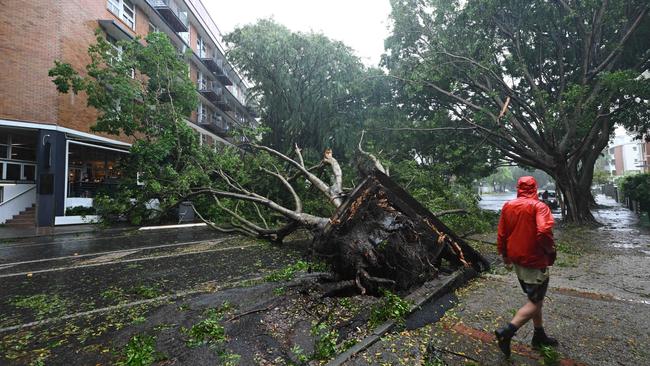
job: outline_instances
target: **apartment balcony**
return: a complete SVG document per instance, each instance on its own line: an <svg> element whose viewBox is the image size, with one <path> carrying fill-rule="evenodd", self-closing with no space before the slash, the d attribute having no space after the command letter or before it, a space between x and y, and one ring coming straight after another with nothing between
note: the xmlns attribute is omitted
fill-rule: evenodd
<svg viewBox="0 0 650 366"><path fill-rule="evenodd" d="M214 132L218 135L226 135L231 127L224 121L223 117L214 115L211 116L209 115L199 117L199 125L205 128Z"/></svg>
<svg viewBox="0 0 650 366"><path fill-rule="evenodd" d="M188 32L188 17L187 12L180 11L177 3L173 0L146 0L161 16L175 32Z"/></svg>
<svg viewBox="0 0 650 366"><path fill-rule="evenodd" d="M223 88L219 86L215 83L208 81L199 82L198 86L198 90L200 94L213 103L217 103L223 99Z"/></svg>
<svg viewBox="0 0 650 366"><path fill-rule="evenodd" d="M215 78L225 86L229 86L233 85L233 83L223 68L222 69L216 72L214 72Z"/></svg>
<svg viewBox="0 0 650 366"><path fill-rule="evenodd" d="M252 117L255 118L259 117L257 113L255 108L249 105L244 107L246 108L245 109L248 114Z"/></svg>
<svg viewBox="0 0 650 366"><path fill-rule="evenodd" d="M217 104L220 109L225 112L229 111L233 111L235 107L233 99L231 99L228 95L224 95L224 97L217 101Z"/></svg>
<svg viewBox="0 0 650 366"><path fill-rule="evenodd" d="M199 54L199 57L203 64L212 72L216 74L223 74L223 59L222 59L208 55L210 54L204 53L206 54Z"/></svg>

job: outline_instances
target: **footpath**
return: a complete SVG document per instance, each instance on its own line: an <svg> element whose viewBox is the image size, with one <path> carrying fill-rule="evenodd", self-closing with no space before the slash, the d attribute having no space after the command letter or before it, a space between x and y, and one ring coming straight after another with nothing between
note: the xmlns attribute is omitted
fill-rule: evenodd
<svg viewBox="0 0 650 366"><path fill-rule="evenodd" d="M551 270L551 281L544 309L546 331L561 342L556 353L541 354L530 347L533 329L531 324L525 325L514 338L512 359L506 360L496 346L493 331L509 320L525 299L514 274L505 269L499 259L494 246L495 235L487 235L476 238L475 245L495 261L492 271L461 289L439 306L449 308L439 322L414 329L407 329L389 335L347 363L347 365L546 365L554 364L571 365L650 365L650 359L650 316L650 232L639 227L636 216L612 200L599 196L600 209L595 211L595 217L605 226L593 229L560 227L555 230L559 252L556 264Z"/></svg>

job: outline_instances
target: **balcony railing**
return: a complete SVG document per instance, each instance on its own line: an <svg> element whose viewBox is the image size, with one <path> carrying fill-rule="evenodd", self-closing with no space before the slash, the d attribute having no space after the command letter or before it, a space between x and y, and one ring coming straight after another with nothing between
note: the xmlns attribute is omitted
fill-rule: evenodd
<svg viewBox="0 0 650 366"><path fill-rule="evenodd" d="M226 72L222 67L221 69L215 72L214 71L215 76L223 85L228 86L233 85L233 83L230 78Z"/></svg>
<svg viewBox="0 0 650 366"><path fill-rule="evenodd" d="M217 101L217 104L221 110L226 112L229 111L233 111L235 106L233 100L227 95L225 95Z"/></svg>
<svg viewBox="0 0 650 366"><path fill-rule="evenodd" d="M215 115L204 115L199 118L199 125L213 131L214 132L219 135L225 135L230 129L228 124L224 121L223 117Z"/></svg>
<svg viewBox="0 0 650 366"><path fill-rule="evenodd" d="M210 81L199 81L198 86L198 91L207 99L213 102L218 102L223 99L223 88L214 83Z"/></svg>
<svg viewBox="0 0 650 366"><path fill-rule="evenodd" d="M172 29L176 32L188 32L188 16L187 12L180 11L180 10L177 4L174 0L146 0L153 8L157 10L160 15L165 19Z"/></svg>
<svg viewBox="0 0 650 366"><path fill-rule="evenodd" d="M216 74L223 74L223 59L218 58L209 54L207 51L203 53L199 53L199 57L204 65L212 72Z"/></svg>

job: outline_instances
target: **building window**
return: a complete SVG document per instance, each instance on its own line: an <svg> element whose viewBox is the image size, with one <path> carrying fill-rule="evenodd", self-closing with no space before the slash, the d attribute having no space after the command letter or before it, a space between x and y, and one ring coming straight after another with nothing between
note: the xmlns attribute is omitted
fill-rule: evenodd
<svg viewBox="0 0 650 366"><path fill-rule="evenodd" d="M207 83L205 78L202 72L201 71L197 71L197 83L199 90L205 90L207 87Z"/></svg>
<svg viewBox="0 0 650 366"><path fill-rule="evenodd" d="M150 22L148 23L149 27L148 32L151 33L155 32L159 32L159 28Z"/></svg>
<svg viewBox="0 0 650 366"><path fill-rule="evenodd" d="M200 123L204 121L207 117L207 108L202 104L204 103L199 103L198 113L197 117L197 121Z"/></svg>
<svg viewBox="0 0 650 366"><path fill-rule="evenodd" d="M23 165L23 178L24 180L33 181L35 180L35 168L37 168L33 165Z"/></svg>
<svg viewBox="0 0 650 366"><path fill-rule="evenodd" d="M0 131L0 180L13 181L17 182L22 181L35 181L35 171L36 149L36 136L17 132Z"/></svg>
<svg viewBox="0 0 650 366"><path fill-rule="evenodd" d="M185 44L189 46L190 44L190 33L188 32L178 32L179 37L183 40Z"/></svg>
<svg viewBox="0 0 650 366"><path fill-rule="evenodd" d="M21 165L19 164L7 163L6 166L6 174L5 179L7 180L16 181L21 180Z"/></svg>
<svg viewBox="0 0 650 366"><path fill-rule="evenodd" d="M635 146L633 146L632 149L633 151L637 151L637 147Z"/></svg>
<svg viewBox="0 0 650 366"><path fill-rule="evenodd" d="M199 57L204 58L202 57L207 57L207 53L206 46L203 40L199 35L197 38L197 52L199 56Z"/></svg>
<svg viewBox="0 0 650 366"><path fill-rule="evenodd" d="M101 192L110 193L114 192L123 173L118 169L119 161L125 154L117 151L103 149L103 148L70 143L68 151L68 178L67 197L87 198L91 198Z"/></svg>
<svg viewBox="0 0 650 366"><path fill-rule="evenodd" d="M11 150L9 159L15 160L32 161L36 161L36 150L35 141L34 137L30 136L16 134L11 136Z"/></svg>
<svg viewBox="0 0 650 366"><path fill-rule="evenodd" d="M112 45L113 51L108 56L108 64L114 67L114 63L121 60L122 52L123 54L123 49L121 45L119 45L117 40L113 37L107 34L106 33L106 38L108 42ZM131 67L130 72L130 77L135 79L135 69Z"/></svg>
<svg viewBox="0 0 650 366"><path fill-rule="evenodd" d="M124 21L130 28L135 29L135 8L130 0L107 0L107 6L108 10Z"/></svg>

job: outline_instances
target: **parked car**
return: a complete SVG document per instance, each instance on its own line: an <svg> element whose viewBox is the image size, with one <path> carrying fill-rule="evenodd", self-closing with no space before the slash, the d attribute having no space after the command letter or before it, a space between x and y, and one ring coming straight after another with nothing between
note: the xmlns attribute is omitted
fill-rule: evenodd
<svg viewBox="0 0 650 366"><path fill-rule="evenodd" d="M551 190L540 191L542 190L538 191L538 199L548 205L550 209L557 209L559 208L559 204L558 199L556 192L552 190ZM545 191L546 193L546 197L544 197L545 195Z"/></svg>

